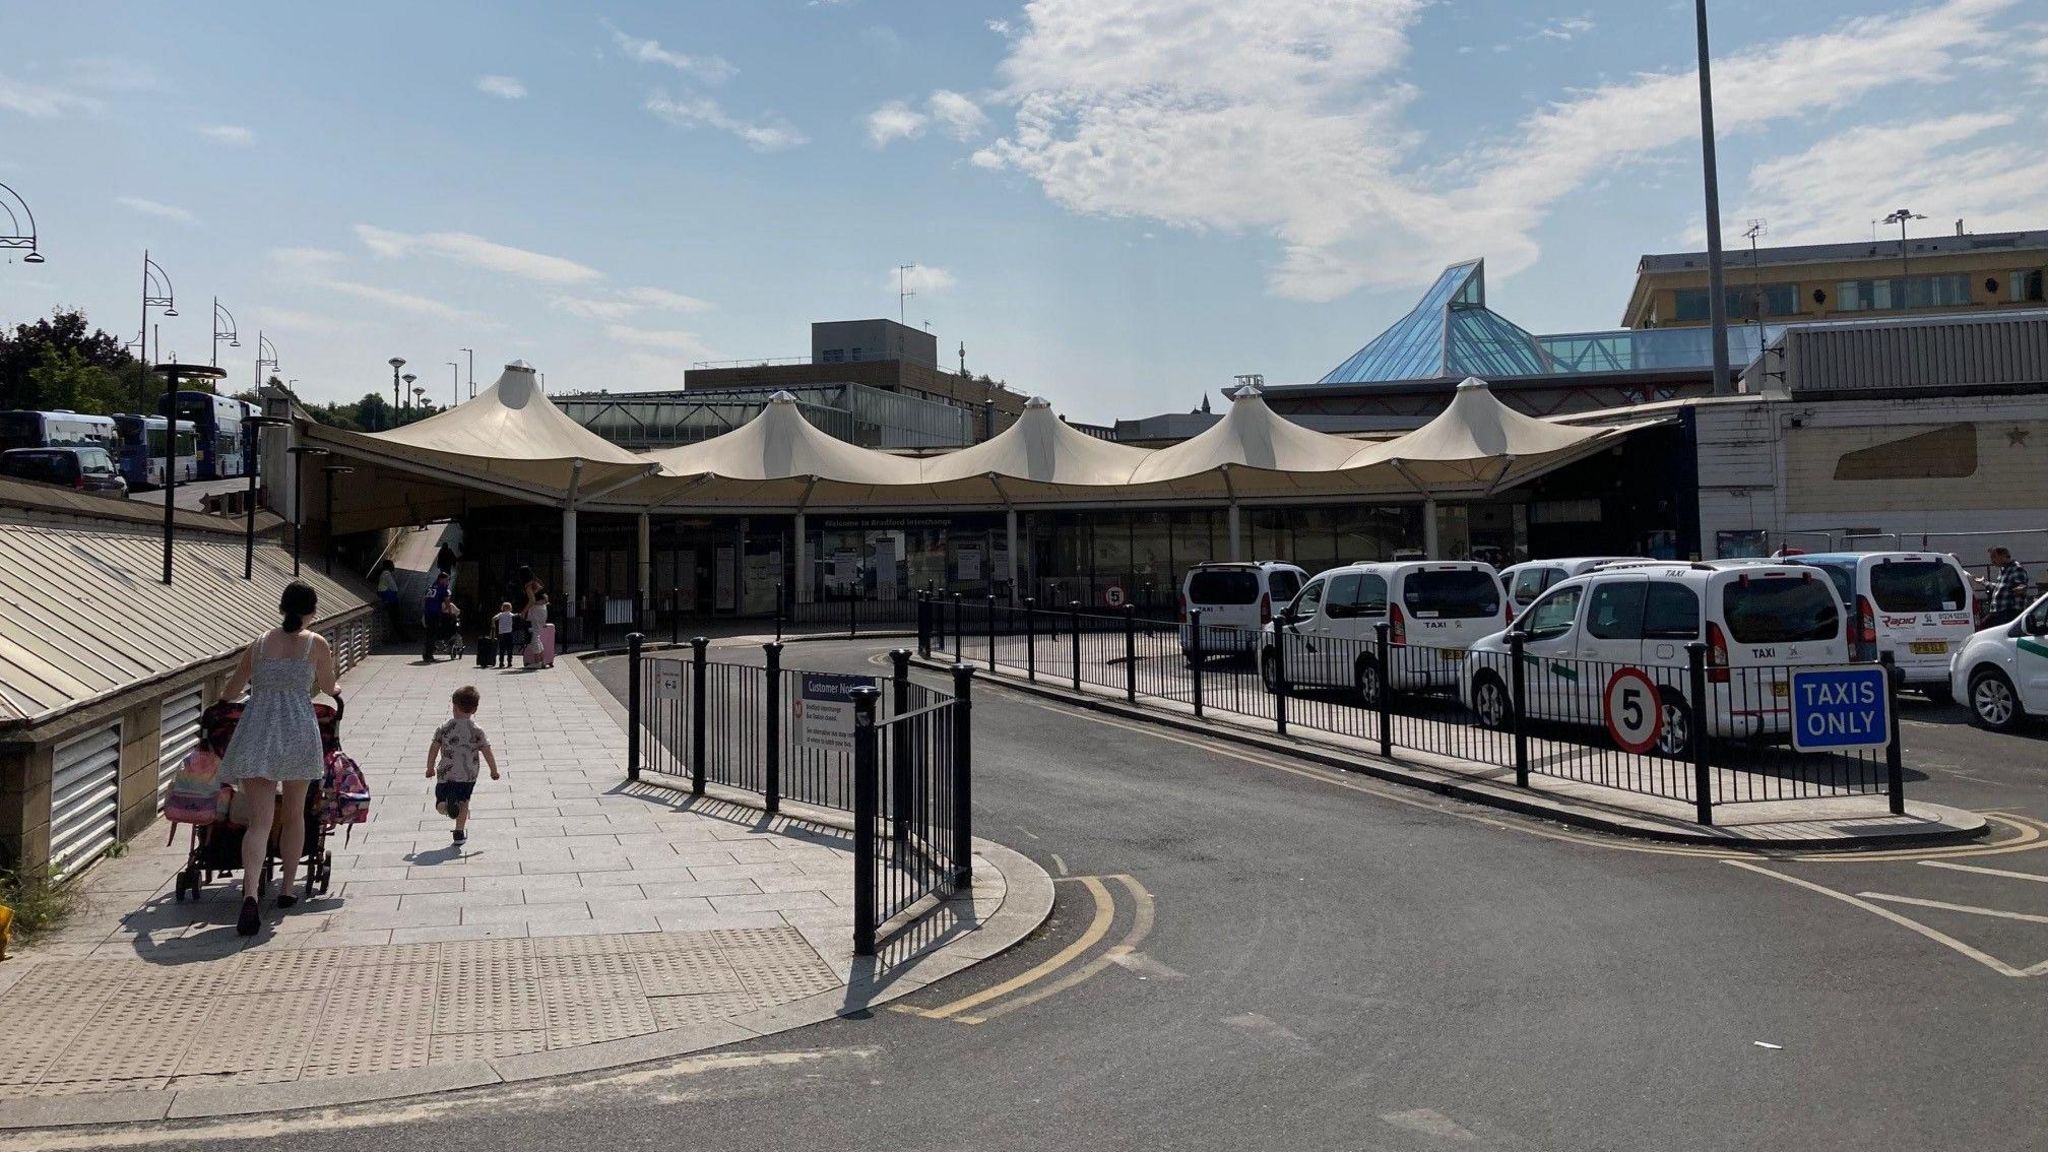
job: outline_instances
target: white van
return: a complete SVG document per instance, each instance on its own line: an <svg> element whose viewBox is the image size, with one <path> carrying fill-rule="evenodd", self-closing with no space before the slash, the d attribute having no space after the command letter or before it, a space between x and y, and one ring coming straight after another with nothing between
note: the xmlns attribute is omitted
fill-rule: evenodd
<svg viewBox="0 0 2048 1152"><path fill-rule="evenodd" d="M1805 554L1787 560L1826 571L1851 615L1851 659L1876 661L1888 653L1903 673L1905 686L1920 690L1937 703L1951 703L1950 661L1975 631L1973 594L1968 576L1956 558L1938 553L1900 552Z"/></svg>
<svg viewBox="0 0 2048 1152"><path fill-rule="evenodd" d="M1956 653L1952 660L1951 691L1967 701L1975 722L1997 731L2013 730L2029 717L2048 717L2048 597L2042 597L2015 621L1976 632Z"/></svg>
<svg viewBox="0 0 2048 1152"><path fill-rule="evenodd" d="M1191 611L1199 609L1202 614L1202 655L1247 655L1255 649L1261 630L1272 620L1274 608L1294 600L1309 575L1296 565L1278 562L1223 562L1197 564L1186 573L1178 599L1180 641L1184 654L1193 657Z"/></svg>
<svg viewBox="0 0 2048 1152"><path fill-rule="evenodd" d="M1846 615L1828 577L1815 569L1790 563L1728 567L1674 562L1659 566L1624 566L1569 579L1548 590L1514 625L1524 633L1524 704L1531 718L1605 728L1604 697L1608 681L1625 665L1642 669L1658 687L1663 701L1655 748L1671 757L1689 755L1694 737L1687 704L1690 677L1687 644L1705 641L1709 688L1708 735L1746 737L1789 733L1789 666L1843 664L1848 658ZM1504 631L1475 643L1461 679L1460 696L1486 727L1507 727L1513 714L1509 635Z"/></svg>
<svg viewBox="0 0 2048 1152"><path fill-rule="evenodd" d="M1606 565L1630 562L1649 562L1647 558L1606 556L1564 558L1526 561L1503 568L1498 575L1517 611L1529 607L1540 594L1559 582Z"/></svg>
<svg viewBox="0 0 2048 1152"><path fill-rule="evenodd" d="M1261 675L1269 691L1276 691L1283 666L1289 686L1356 688L1367 706L1377 707L1382 689L1378 670L1376 625L1383 620L1390 625L1390 686L1395 691L1456 689L1458 664L1469 644L1505 626L1508 605L1493 567L1479 562L1408 562L1356 564L1328 570L1314 577L1264 632L1260 660ZM1275 650L1276 637L1286 641L1285 653Z"/></svg>

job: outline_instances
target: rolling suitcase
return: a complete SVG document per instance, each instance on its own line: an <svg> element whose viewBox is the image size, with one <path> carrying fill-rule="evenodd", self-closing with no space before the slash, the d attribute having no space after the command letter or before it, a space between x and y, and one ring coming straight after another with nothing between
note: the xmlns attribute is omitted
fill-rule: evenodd
<svg viewBox="0 0 2048 1152"><path fill-rule="evenodd" d="M497 644L496 638L488 633L478 638L476 654L476 666L480 668L490 668L495 665Z"/></svg>
<svg viewBox="0 0 2048 1152"><path fill-rule="evenodd" d="M543 667L551 667L554 662L556 654L556 627L552 622L541 626L541 652L539 662Z"/></svg>

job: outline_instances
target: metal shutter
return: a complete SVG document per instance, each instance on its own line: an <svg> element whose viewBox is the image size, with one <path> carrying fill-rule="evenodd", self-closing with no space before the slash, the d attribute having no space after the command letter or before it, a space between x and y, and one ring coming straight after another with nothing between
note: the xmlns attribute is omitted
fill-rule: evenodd
<svg viewBox="0 0 2048 1152"><path fill-rule="evenodd" d="M51 801L50 868L59 879L73 875L113 847L117 840L121 728L118 722L69 740L54 750Z"/></svg>
<svg viewBox="0 0 2048 1152"><path fill-rule="evenodd" d="M160 810L167 789L186 756L197 746L200 735L199 722L204 706L203 690L196 687L185 693L165 700L161 706L158 787L158 806Z"/></svg>

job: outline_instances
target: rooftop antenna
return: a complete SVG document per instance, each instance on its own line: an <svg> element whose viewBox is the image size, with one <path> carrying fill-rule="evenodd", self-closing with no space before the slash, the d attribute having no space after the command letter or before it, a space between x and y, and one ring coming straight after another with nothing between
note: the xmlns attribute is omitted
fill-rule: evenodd
<svg viewBox="0 0 2048 1152"><path fill-rule="evenodd" d="M909 297L916 295L914 291L907 289L905 276L907 272L919 266L913 263L897 266L899 277L899 325L906 325L905 316L906 312L905 303Z"/></svg>
<svg viewBox="0 0 2048 1152"><path fill-rule="evenodd" d="M1753 321L1760 324L1762 309L1760 290L1760 275L1758 265L1758 240L1768 232L1767 220L1763 218L1754 218L1749 221L1742 235L1749 239L1752 251L1752 295L1749 303Z"/></svg>
<svg viewBox="0 0 2048 1152"><path fill-rule="evenodd" d="M960 376L965 377L967 373L965 358L964 340L959 346L958 352L960 368Z"/></svg>

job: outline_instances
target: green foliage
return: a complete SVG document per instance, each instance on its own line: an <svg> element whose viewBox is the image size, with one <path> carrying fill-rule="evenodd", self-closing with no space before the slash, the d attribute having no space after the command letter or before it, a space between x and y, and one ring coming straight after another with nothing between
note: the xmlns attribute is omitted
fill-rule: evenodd
<svg viewBox="0 0 2048 1152"><path fill-rule="evenodd" d="M14 872L0 871L0 902L14 911L13 930L15 942L19 944L55 927L75 909L81 900L77 886L51 878L46 871Z"/></svg>
<svg viewBox="0 0 2048 1152"><path fill-rule="evenodd" d="M58 310L32 324L19 324L10 332L0 331L0 409L70 409L91 414L156 413L162 381L144 373L139 362L124 348L119 338L89 326L83 312Z"/></svg>

